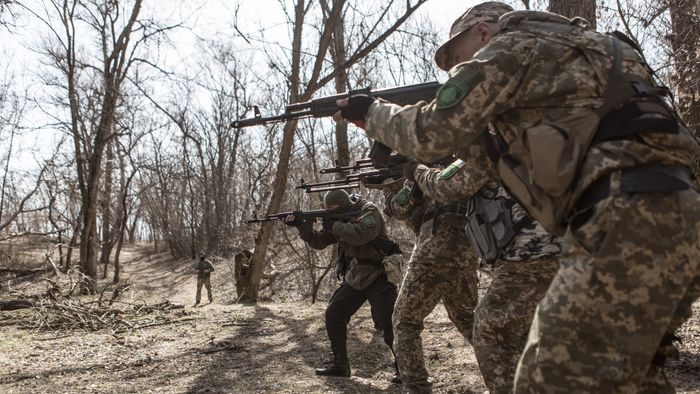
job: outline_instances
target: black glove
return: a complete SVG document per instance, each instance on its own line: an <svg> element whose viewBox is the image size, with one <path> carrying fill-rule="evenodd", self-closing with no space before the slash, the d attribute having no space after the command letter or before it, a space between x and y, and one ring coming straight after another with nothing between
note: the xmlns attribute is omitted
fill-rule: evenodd
<svg viewBox="0 0 700 394"><path fill-rule="evenodd" d="M339 281L343 280L345 273L339 264L336 268L335 272L337 280Z"/></svg>
<svg viewBox="0 0 700 394"><path fill-rule="evenodd" d="M294 220L287 222L285 221L284 223L288 226L298 227L302 225L305 222L302 219L296 216L295 216Z"/></svg>
<svg viewBox="0 0 700 394"><path fill-rule="evenodd" d="M364 121L370 105L374 102L374 98L366 95L356 95L349 97L347 106L341 107L341 114L343 118L352 122L359 121Z"/></svg>
<svg viewBox="0 0 700 394"><path fill-rule="evenodd" d="M419 164L419 162L413 159L409 159L403 166L403 169L402 169L404 177L409 180L411 181L415 181L415 178L414 173L416 169Z"/></svg>
<svg viewBox="0 0 700 394"><path fill-rule="evenodd" d="M335 272L336 273L336 277L339 281L344 279L344 277L347 271L348 265L348 263L343 256L338 261Z"/></svg>
<svg viewBox="0 0 700 394"><path fill-rule="evenodd" d="M335 220L332 220L324 219L322 223L322 230L330 233L332 232L332 228L335 222Z"/></svg>

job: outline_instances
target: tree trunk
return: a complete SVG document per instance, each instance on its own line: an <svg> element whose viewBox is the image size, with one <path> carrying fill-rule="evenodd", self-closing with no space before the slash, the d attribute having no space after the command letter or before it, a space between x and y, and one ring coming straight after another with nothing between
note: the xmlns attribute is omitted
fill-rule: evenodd
<svg viewBox="0 0 700 394"><path fill-rule="evenodd" d="M333 44L330 49L334 67L340 71L336 74L335 81L335 85L337 93L342 93L348 90L349 86L349 78L346 70L341 66L346 63L347 57L345 47L344 23L342 19L336 25L333 35ZM335 132L337 148L337 154L336 158L338 165L343 166L349 165L350 161L348 137L348 122L336 122L335 127ZM338 179L342 179L346 174L338 173L337 175Z"/></svg>
<svg viewBox="0 0 700 394"><path fill-rule="evenodd" d="M590 23L592 28L596 28L596 0L550 0L548 10L550 12L560 14L570 18L577 17L577 16L585 19Z"/></svg>
<svg viewBox="0 0 700 394"><path fill-rule="evenodd" d="M81 292L85 294L96 294L97 268L97 248L99 242L97 235L95 218L96 212L96 208L89 205L97 205L93 202L89 201L85 203L87 206L86 212L83 218L83 230L81 234L81 238L80 251L81 271L84 276L81 286Z"/></svg>
<svg viewBox="0 0 700 394"><path fill-rule="evenodd" d="M266 254L272 234L274 223L264 222L261 226L255 241L255 249L251 258L251 266L249 272L237 286L242 289L241 302L257 302L260 281L265 268ZM290 158L297 121L293 120L285 123L282 143L271 200L266 214L278 212L286 189ZM299 102L301 54L302 36L304 18L305 0L297 0L295 7L295 16L292 46L292 54L291 73L289 82L290 86L290 102Z"/></svg>
<svg viewBox="0 0 700 394"><path fill-rule="evenodd" d="M73 232L66 252L66 256L64 268L64 272L68 272L71 267L72 259L73 252L78 246L77 242L80 234L81 234L81 230L82 210L78 216L79 217L75 219L75 223L73 227Z"/></svg>
<svg viewBox="0 0 700 394"><path fill-rule="evenodd" d="M104 185L104 192L101 206L102 210L102 228L100 264L103 268L103 273L102 278L105 279L107 275L109 260L114 243L113 237L112 222L111 201L113 181L114 157L113 145L110 140L106 147L106 155Z"/></svg>
<svg viewBox="0 0 700 394"><path fill-rule="evenodd" d="M675 81L680 113L683 119L693 133L698 137L700 129L700 50L698 46L700 39L700 0L669 0L672 28L672 34L670 35L676 72Z"/></svg>

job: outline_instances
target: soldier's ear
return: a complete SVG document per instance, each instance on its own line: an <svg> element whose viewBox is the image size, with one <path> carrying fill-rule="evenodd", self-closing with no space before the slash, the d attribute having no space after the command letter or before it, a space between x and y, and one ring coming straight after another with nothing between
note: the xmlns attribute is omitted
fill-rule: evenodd
<svg viewBox="0 0 700 394"><path fill-rule="evenodd" d="M486 22L480 22L472 28L476 30L477 36L482 43L487 43L493 36L495 34L494 30L490 24Z"/></svg>

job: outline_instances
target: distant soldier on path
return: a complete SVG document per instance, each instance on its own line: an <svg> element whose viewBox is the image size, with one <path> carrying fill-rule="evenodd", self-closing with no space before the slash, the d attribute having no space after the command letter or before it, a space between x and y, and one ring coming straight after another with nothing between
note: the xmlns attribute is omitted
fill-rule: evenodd
<svg viewBox="0 0 700 394"><path fill-rule="evenodd" d="M200 304L201 298L201 294L202 286L206 287L208 294L209 303L213 302L213 298L212 293L210 279L211 274L214 270L212 263L206 258L206 254L202 253L200 255L200 259L195 265L194 269L197 274L197 282L196 299L195 306Z"/></svg>

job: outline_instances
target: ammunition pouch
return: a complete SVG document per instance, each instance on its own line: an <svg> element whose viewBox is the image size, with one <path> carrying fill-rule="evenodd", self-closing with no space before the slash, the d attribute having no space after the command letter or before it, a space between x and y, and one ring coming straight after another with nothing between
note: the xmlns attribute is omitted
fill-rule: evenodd
<svg viewBox="0 0 700 394"><path fill-rule="evenodd" d="M470 207L465 228L466 236L470 241L476 254L486 263L490 263L501 257L501 252L512 240L522 227L516 225L513 221L511 206L506 198L495 196L491 189L483 189L469 200Z"/></svg>

